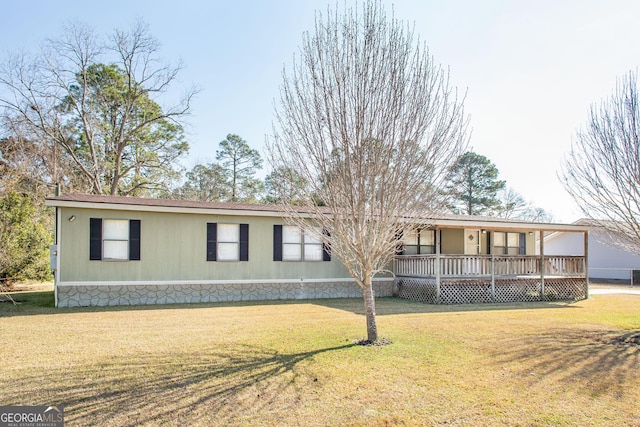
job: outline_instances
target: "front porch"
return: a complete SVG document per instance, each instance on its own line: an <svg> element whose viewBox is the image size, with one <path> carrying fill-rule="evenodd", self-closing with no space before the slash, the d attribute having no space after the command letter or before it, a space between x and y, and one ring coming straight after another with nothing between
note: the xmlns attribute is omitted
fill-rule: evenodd
<svg viewBox="0 0 640 427"><path fill-rule="evenodd" d="M574 300L586 299L588 295L587 264L585 256L502 255L450 255L433 254L429 255L397 255L394 261L395 283L395 292L398 297L433 304L465 304L507 302Z"/></svg>

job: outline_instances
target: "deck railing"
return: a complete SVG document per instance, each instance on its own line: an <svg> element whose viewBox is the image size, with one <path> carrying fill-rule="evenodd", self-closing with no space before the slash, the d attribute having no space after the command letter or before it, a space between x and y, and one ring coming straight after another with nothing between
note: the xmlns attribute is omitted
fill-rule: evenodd
<svg viewBox="0 0 640 427"><path fill-rule="evenodd" d="M397 276L416 277L465 277L502 276L542 276L541 265L544 265L544 276L581 277L585 275L585 260L583 256L546 256L542 257L537 255L502 255L496 256L484 255L426 255L401 255L394 258L394 271Z"/></svg>

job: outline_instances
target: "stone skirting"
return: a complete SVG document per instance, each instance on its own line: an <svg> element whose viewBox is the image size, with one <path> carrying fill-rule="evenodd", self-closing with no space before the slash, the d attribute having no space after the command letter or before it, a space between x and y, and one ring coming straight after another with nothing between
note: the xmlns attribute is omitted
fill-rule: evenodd
<svg viewBox="0 0 640 427"><path fill-rule="evenodd" d="M216 283L188 284L102 284L98 285L65 283L57 286L57 307L97 306L134 305L216 302L270 300L340 298L348 298L363 297L360 287L354 281L344 281L310 282L295 281L291 282ZM393 279L374 281L373 287L377 297L393 296Z"/></svg>

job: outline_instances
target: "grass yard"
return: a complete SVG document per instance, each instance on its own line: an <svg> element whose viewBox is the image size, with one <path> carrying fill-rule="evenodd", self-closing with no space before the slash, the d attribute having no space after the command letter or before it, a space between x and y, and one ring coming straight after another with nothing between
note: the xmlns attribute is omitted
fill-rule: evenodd
<svg viewBox="0 0 640 427"><path fill-rule="evenodd" d="M394 344L375 348L353 345L366 334L361 300L339 300L69 309L53 309L51 292L15 294L21 305L0 304L2 343L0 347L0 405L64 405L66 425L134 426L145 425L343 425L366 426L405 425L640 426L640 346L621 343L615 339L640 332L640 295L597 295L578 303L539 303L460 306L431 306L390 298L377 300L379 333Z"/></svg>

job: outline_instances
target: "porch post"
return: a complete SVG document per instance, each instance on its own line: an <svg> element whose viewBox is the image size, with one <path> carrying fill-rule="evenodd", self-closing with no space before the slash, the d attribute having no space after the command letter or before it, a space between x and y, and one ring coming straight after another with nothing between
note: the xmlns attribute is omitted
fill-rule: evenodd
<svg viewBox="0 0 640 427"><path fill-rule="evenodd" d="M541 286L541 300L544 301L545 297L545 274L544 251L544 230L540 230L540 264Z"/></svg>
<svg viewBox="0 0 640 427"><path fill-rule="evenodd" d="M493 236L491 236L490 241L491 263L491 294L492 302L495 302L496 298L495 297L495 260Z"/></svg>
<svg viewBox="0 0 640 427"><path fill-rule="evenodd" d="M440 237L440 229L436 226L435 233L435 240L436 258L435 262L436 262L435 268L436 282L436 304L440 303L440 297L441 289L440 291L441 279L441 275L440 254L441 250L440 249L441 244Z"/></svg>
<svg viewBox="0 0 640 427"><path fill-rule="evenodd" d="M584 256L583 260L584 266L585 283L586 289L586 298L589 298L589 282L588 259L588 230L583 232L584 238Z"/></svg>

